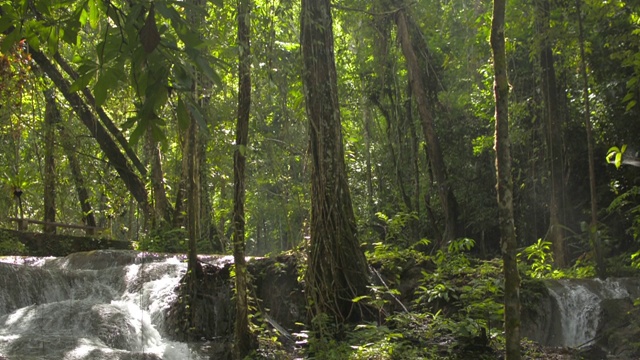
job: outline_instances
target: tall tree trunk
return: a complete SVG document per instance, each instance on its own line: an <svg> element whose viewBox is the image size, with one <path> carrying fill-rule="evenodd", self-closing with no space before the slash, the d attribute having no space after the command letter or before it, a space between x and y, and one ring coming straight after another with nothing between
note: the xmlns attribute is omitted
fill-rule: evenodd
<svg viewBox="0 0 640 360"><path fill-rule="evenodd" d="M583 21L582 20L581 6L582 0L576 0L576 8L578 16L580 55L580 68L583 84L584 118L587 140L588 153L589 175L591 210L591 220L589 230L590 241L595 253L596 259L596 272L600 278L606 278L606 268L602 246L597 230L598 225L597 206L596 179L595 171L594 142L590 116L589 83L584 45Z"/></svg>
<svg viewBox="0 0 640 360"><path fill-rule="evenodd" d="M162 162L160 150L158 146L158 143L153 137L152 131L147 131L145 135L146 141L146 148L147 158L150 165L151 175L150 180L153 191L154 206L153 207L154 213L152 217L155 221L156 218L168 225L172 225L173 224L171 220L172 210L168 200L165 188L164 173L162 167Z"/></svg>
<svg viewBox="0 0 640 360"><path fill-rule="evenodd" d="M398 186L398 190L400 194L400 200L402 200L407 211L411 211L412 207L411 200L405 188L404 183L405 177L402 171L400 161L401 157L396 154L403 152L401 151L396 151L393 144L398 143L400 149L401 148L399 139L394 139L394 129L399 127L399 118L394 98L389 96L391 104L391 111L381 103L378 97L376 95L370 99L376 106L382 114L386 121L387 146L389 150L389 153L394 171L395 179Z"/></svg>
<svg viewBox="0 0 640 360"><path fill-rule="evenodd" d="M309 122L311 165L311 231L309 262L306 274L306 290L311 316L325 314L334 322L356 321L361 318L362 304L352 302L353 298L366 294L369 278L366 260L358 242L356 223L348 186L342 139L334 50L330 0L302 0L301 21L301 44L304 64L303 77L307 115Z"/></svg>
<svg viewBox="0 0 640 360"><path fill-rule="evenodd" d="M148 196L143 182L130 166L125 157L101 124L97 120L93 114L77 93L72 93L68 82L57 69L43 53L31 47L30 52L34 60L43 70L65 97L80 119L89 130L91 134L107 157L132 195L137 201L145 215L148 215Z"/></svg>
<svg viewBox="0 0 640 360"><path fill-rule="evenodd" d="M405 10L399 10L396 15L396 21L398 29L398 36L400 40L402 50L407 63L408 73L414 96L416 100L422 126L427 145L427 150L440 200L445 216L445 227L443 239L446 242L455 239L457 235L457 203L448 182L446 169L439 140L435 131L432 114L428 106L427 99L427 95L417 57L414 50L408 30L406 15Z"/></svg>
<svg viewBox="0 0 640 360"><path fill-rule="evenodd" d="M251 66L250 47L250 0L239 0L237 17L238 31L237 43L239 50L239 78L238 109L236 131L236 148L234 152L234 209L233 218L234 222L233 253L236 273L235 277L236 297L236 304L234 354L235 360L241 360L251 351L251 336L249 327L247 290L248 286L248 273L245 258L245 211L244 207L245 197L245 170L251 100L251 75L250 70Z"/></svg>
<svg viewBox="0 0 640 360"><path fill-rule="evenodd" d="M372 219L375 213L372 169L371 152L371 115L370 104L366 96L363 96L361 102L364 126L363 127L364 132L365 148L366 177L367 199L367 217L368 221Z"/></svg>
<svg viewBox="0 0 640 360"><path fill-rule="evenodd" d="M511 161L508 116L508 102L509 86L507 76L505 41L505 7L506 0L494 0L493 7L493 14L490 39L493 54L495 111L495 137L497 192L497 198L501 239L501 248L505 281L504 290L504 323L506 342L506 360L517 360L521 359L520 346L520 319L519 278L516 254L517 243L515 230L513 208L513 181L511 171Z"/></svg>
<svg viewBox="0 0 640 360"><path fill-rule="evenodd" d="M548 0L536 0L536 21L538 29L538 33L541 38L540 45L540 61L542 73L542 91L544 107L544 115L546 127L546 135L548 158L551 174L551 195L549 207L549 213L550 219L548 236L552 243L555 265L562 268L566 265L564 245L563 216L563 200L564 188L562 142L562 112L559 105L553 55L549 35L550 31L549 26L550 8Z"/></svg>
<svg viewBox="0 0 640 360"><path fill-rule="evenodd" d="M187 189L188 162L187 153L187 148L186 144L187 140L187 133L185 133L183 137L179 135L179 140L182 144L182 156L180 164L179 176L175 196L175 204L173 216L173 226L177 228L184 225L185 218L184 215L184 206Z"/></svg>
<svg viewBox="0 0 640 360"><path fill-rule="evenodd" d="M82 212L83 221L85 225L95 228L97 224L92 206L90 200L89 192L85 185L84 177L82 175L81 166L76 155L74 142L71 140L71 136L63 125L59 130L60 139L68 161L76 191ZM89 235L95 235L94 229L87 229L86 234Z"/></svg>
<svg viewBox="0 0 640 360"><path fill-rule="evenodd" d="M187 219L188 241L188 266L189 270L195 270L199 268L197 257L197 242L200 237L199 227L200 213L200 180L197 142L199 126L192 114L190 123L187 132L186 146L187 152L184 156L187 156L187 185L186 189L187 195Z"/></svg>
<svg viewBox="0 0 640 360"><path fill-rule="evenodd" d="M45 155L44 164L44 221L54 223L56 216L56 178L54 149L55 145L55 126L60 120L60 114L57 107L54 89L49 89L44 91L46 106L44 128ZM56 234L56 226L49 224L44 224L44 233L49 234Z"/></svg>

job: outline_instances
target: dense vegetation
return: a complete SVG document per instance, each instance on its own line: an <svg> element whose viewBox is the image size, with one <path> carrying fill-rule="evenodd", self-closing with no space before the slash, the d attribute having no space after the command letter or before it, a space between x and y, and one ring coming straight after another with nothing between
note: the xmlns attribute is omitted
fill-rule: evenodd
<svg viewBox="0 0 640 360"><path fill-rule="evenodd" d="M15 228L19 218L46 221L43 232L97 232L104 237L134 241L140 250L201 253L230 252L264 255L295 249L326 259L318 243L335 241L348 255L332 253L326 257L335 268L353 264L356 273L365 271L357 245L368 255L368 263L403 268L411 261L442 270L425 274L415 308L380 318L378 326L363 326L353 333L374 333L390 345L437 351L421 342L448 334L499 337L502 267L490 260L500 254L499 208L496 199L494 70L490 43L492 3L476 0L453 1L349 0L332 3L329 17L303 15L305 1L261 0L242 2L204 1L0 0L0 227ZM514 221L523 274L534 277L623 274L638 263L640 226L637 142L640 137L640 10L632 1L514 1L506 6L505 37L509 92L509 124ZM382 303L395 301L390 288L373 287L369 295L362 294L364 276L343 280L346 295L317 292L317 312L330 313L320 302L342 302L333 320L352 320L350 296L367 304L357 311L382 314ZM460 318L439 317L436 309L419 307L455 296ZM248 127L241 129L242 104L243 75L251 78ZM27 250L15 241L2 240L0 252L13 253ZM320 76L308 76L322 60L335 65ZM238 12L247 26L246 41L238 37ZM314 290L333 282L335 271L311 286ZM83 230L54 227L51 223L84 224ZM391 323L400 323L412 334L392 331ZM332 113L332 122L313 117L324 111ZM488 274L481 285L473 285L478 272ZM333 42L333 52L318 46L319 41ZM357 348L364 358L377 347ZM321 189L340 189L324 197L318 195ZM311 261L312 275L324 269ZM317 347L336 350L332 344L310 344ZM310 8L312 14L324 14L322 8ZM438 273L452 278L434 280ZM337 230L319 234L334 225Z"/></svg>

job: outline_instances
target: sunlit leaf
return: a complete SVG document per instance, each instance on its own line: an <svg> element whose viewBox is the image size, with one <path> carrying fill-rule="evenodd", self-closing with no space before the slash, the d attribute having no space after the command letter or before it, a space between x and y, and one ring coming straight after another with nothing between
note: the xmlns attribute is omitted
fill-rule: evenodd
<svg viewBox="0 0 640 360"><path fill-rule="evenodd" d="M91 28L96 29L98 25L99 15L99 8L101 4L101 0L88 0L89 14L89 23L91 27Z"/></svg>

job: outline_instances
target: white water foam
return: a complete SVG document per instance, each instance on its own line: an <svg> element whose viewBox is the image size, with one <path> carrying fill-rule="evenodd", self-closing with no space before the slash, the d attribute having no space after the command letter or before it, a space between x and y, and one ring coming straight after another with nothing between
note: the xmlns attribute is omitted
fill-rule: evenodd
<svg viewBox="0 0 640 360"><path fill-rule="evenodd" d="M73 257L22 262L0 263L0 355L13 360L131 360L136 359L199 360L204 358L188 344L166 340L161 331L165 314L170 304L175 298L174 290L186 270L186 265L180 258L167 256L139 256L130 252L105 251L89 253Z"/></svg>
<svg viewBox="0 0 640 360"><path fill-rule="evenodd" d="M617 280L597 280L557 280L558 286L549 286L549 292L556 302L558 307L563 340L562 345L570 347L579 347L588 345L595 339L602 312L601 303L603 299L622 299L631 296Z"/></svg>

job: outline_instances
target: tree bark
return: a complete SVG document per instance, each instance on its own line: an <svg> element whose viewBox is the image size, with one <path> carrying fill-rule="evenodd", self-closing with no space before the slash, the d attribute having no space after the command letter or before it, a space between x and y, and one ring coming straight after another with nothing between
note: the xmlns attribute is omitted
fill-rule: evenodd
<svg viewBox="0 0 640 360"><path fill-rule="evenodd" d="M583 85L584 117L585 126L587 139L589 174L591 209L591 218L589 230L590 243L594 250L596 258L596 271L598 276L603 279L606 278L606 268L602 246L597 230L598 225L597 206L596 179L595 170L594 143L590 115L589 84L584 44L583 24L581 10L581 4L582 0L576 0L576 10L578 15L579 35L580 57L580 68Z"/></svg>
<svg viewBox="0 0 640 360"><path fill-rule="evenodd" d="M81 167L75 152L75 145L71 140L71 134L68 133L63 125L59 130L60 139L68 161L76 191L82 212L83 221L87 226L96 227L97 225L94 212L90 200L89 192L85 185L84 179L82 175ZM86 229L86 235L94 235L95 233L94 229Z"/></svg>
<svg viewBox="0 0 640 360"><path fill-rule="evenodd" d="M541 38L540 45L540 60L542 75L541 83L544 107L544 116L546 127L546 138L551 177L551 194L549 206L549 217L550 221L548 235L552 245L555 265L561 268L566 266L564 243L563 218L564 173L563 168L562 139L562 112L558 101L559 97L555 73L553 56L549 34L549 16L550 8L548 0L536 0L536 22L538 29L538 33Z"/></svg>
<svg viewBox="0 0 640 360"><path fill-rule="evenodd" d="M248 272L245 257L245 211L244 207L245 199L245 171L251 101L251 86L250 27L250 0L239 0L237 17L239 58L238 107L236 130L236 148L234 152L234 206L233 221L234 225L233 250L235 269L236 304L234 354L235 360L242 360L251 351L251 335L249 327L249 315L247 291L248 287Z"/></svg>
<svg viewBox="0 0 640 360"><path fill-rule="evenodd" d="M143 182L133 171L126 159L104 128L97 120L85 103L81 99L78 94L70 92L70 85L58 70L43 53L31 47L30 52L32 57L54 83L68 101L83 123L89 130L92 136L97 142L122 180L145 214L148 215L148 196Z"/></svg>
<svg viewBox="0 0 640 360"><path fill-rule="evenodd" d="M402 51L406 60L409 77L413 92L417 105L423 131L426 141L427 152L431 163L431 167L441 204L445 217L445 227L443 239L445 243L457 237L457 203L448 182L446 169L439 140L435 131L435 127L433 121L433 116L428 106L427 99L427 95L417 57L413 48L407 25L407 16L404 10L399 10L396 15L396 21L398 29L398 36L400 40Z"/></svg>
<svg viewBox="0 0 640 360"><path fill-rule="evenodd" d="M506 360L517 360L521 359L520 346L520 310L519 287L520 281L517 266L516 250L517 244L514 221L513 206L513 181L511 171L511 160L508 116L508 102L509 86L507 76L505 41L505 0L494 0L490 39L493 56L493 64L495 76L494 85L495 109L495 138L497 190L497 198L501 239L501 250L503 261L503 270L505 279L504 292L504 319L506 355Z"/></svg>
<svg viewBox="0 0 640 360"><path fill-rule="evenodd" d="M190 123L187 132L186 146L187 152L184 156L187 156L187 186L186 190L187 194L187 219L188 241L188 266L189 270L199 269L197 255L197 242L200 237L199 228L200 212L200 183L198 153L197 139L198 135L198 125L192 114Z"/></svg>
<svg viewBox="0 0 640 360"><path fill-rule="evenodd" d="M342 138L334 52L330 0L303 0L301 14L301 44L304 64L303 77L307 115L310 124L311 184L311 231L309 262L306 274L306 292L311 316L315 318L324 313L329 320L339 324L348 321L358 321L362 316L363 304L351 300L367 293L369 278L366 260L358 242L356 223L348 186Z"/></svg>
<svg viewBox="0 0 640 360"><path fill-rule="evenodd" d="M45 145L44 166L44 195L43 199L44 205L44 221L53 224L56 220L56 171L54 151L55 149L55 126L60 120L60 114L58 110L55 98L55 89L49 89L44 91L46 106L44 128L44 141ZM54 225L44 224L44 234L56 234L56 228Z"/></svg>
<svg viewBox="0 0 640 360"><path fill-rule="evenodd" d="M146 139L146 149L148 161L150 164L151 175L150 180L153 191L154 206L153 207L154 210L153 219L159 219L168 225L173 225L171 218L172 212L172 208L168 201L165 187L164 174L162 167L162 160L160 150L157 141L154 139L151 131L147 131L145 135Z"/></svg>

